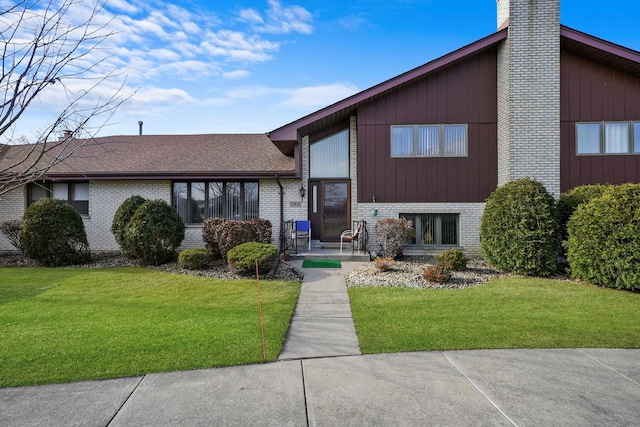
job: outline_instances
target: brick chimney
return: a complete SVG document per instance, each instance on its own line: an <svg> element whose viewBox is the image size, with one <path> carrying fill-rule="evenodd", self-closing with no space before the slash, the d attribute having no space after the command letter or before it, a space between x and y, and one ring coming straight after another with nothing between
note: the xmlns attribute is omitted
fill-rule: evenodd
<svg viewBox="0 0 640 427"><path fill-rule="evenodd" d="M498 185L520 178L529 177L538 180L557 198L560 193L560 24L559 20L560 0L497 0L497 24L499 29L508 27L508 38L498 47Z"/></svg>

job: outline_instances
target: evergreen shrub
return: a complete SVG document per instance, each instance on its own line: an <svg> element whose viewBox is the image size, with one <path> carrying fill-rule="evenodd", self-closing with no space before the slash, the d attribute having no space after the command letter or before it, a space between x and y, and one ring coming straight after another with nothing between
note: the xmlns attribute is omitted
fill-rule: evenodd
<svg viewBox="0 0 640 427"><path fill-rule="evenodd" d="M640 291L640 228L640 184L625 184L618 186L613 186L606 190L603 195L579 206L568 221L567 257L572 277L594 284L620 289Z"/></svg>
<svg viewBox="0 0 640 427"><path fill-rule="evenodd" d="M195 248L191 249L186 249L179 252L178 259L178 265L180 269L197 270L205 270L213 267L213 258L209 250L202 248Z"/></svg>
<svg viewBox="0 0 640 427"><path fill-rule="evenodd" d="M124 239L124 245L127 254L138 260L142 265L159 265L176 259L177 251L185 236L185 226L177 212L165 200L147 200L137 208L133 216L125 228Z"/></svg>
<svg viewBox="0 0 640 427"><path fill-rule="evenodd" d="M133 195L125 200L119 207L116 212L112 221L111 230L117 243L125 255L128 255L126 249L124 236L126 228L131 219L134 215L136 210L147 200L139 195Z"/></svg>
<svg viewBox="0 0 640 427"><path fill-rule="evenodd" d="M440 265L435 265L427 268L423 270L423 279L424 279L430 282L437 283L448 283L451 278L451 272L446 268Z"/></svg>
<svg viewBox="0 0 640 427"><path fill-rule="evenodd" d="M561 238L563 242L567 240L568 237L567 224L570 218L578 206L600 196L611 186L609 185L595 184L597 185L585 185L574 188L562 194L557 204L557 209Z"/></svg>
<svg viewBox="0 0 640 427"><path fill-rule="evenodd" d="M228 251L227 258L229 268L233 271L242 274L248 274L250 275L255 273L255 262L258 261L258 272L265 273L269 271L277 256L277 247L271 244L256 242L247 242L235 247Z"/></svg>
<svg viewBox="0 0 640 427"><path fill-rule="evenodd" d="M558 226L554 199L540 182L527 178L509 182L496 189L489 197L481 221L481 247L486 261L503 271L532 276L549 276L557 270L557 253L559 242Z"/></svg>
<svg viewBox="0 0 640 427"><path fill-rule="evenodd" d="M463 271L467 269L467 264L469 260L462 251L453 249L449 249L442 252L436 256L437 264L449 270L454 271Z"/></svg>
<svg viewBox="0 0 640 427"><path fill-rule="evenodd" d="M31 204L25 212L20 233L20 241L24 255L37 261L46 266L60 266L87 263L90 259L90 253L84 225L80 214L70 205L64 201L48 198L43 198Z"/></svg>

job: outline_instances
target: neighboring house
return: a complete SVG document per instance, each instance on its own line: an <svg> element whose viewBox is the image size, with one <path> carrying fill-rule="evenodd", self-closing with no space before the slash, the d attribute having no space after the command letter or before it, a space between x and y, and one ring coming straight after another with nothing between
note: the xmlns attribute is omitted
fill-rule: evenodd
<svg viewBox="0 0 640 427"><path fill-rule="evenodd" d="M48 174L53 197L66 197L80 209L88 209L85 221L92 251L116 249L110 229L112 215L125 198L136 193L148 198L162 198L174 204L189 225L184 246L201 246L199 222L207 215L268 218L274 224L274 244L279 242L282 220L310 218L314 240L333 241L356 220L365 220L370 234L369 249L376 250L375 225L379 219L404 217L414 220L415 238L405 250L409 253L461 248L471 255L480 253L479 226L486 199L498 185L524 176L540 180L554 196L581 184L640 182L640 53L559 25L559 0L497 0L498 31L467 46L263 135L138 136L97 138L93 151L74 157ZM0 203L0 221L20 218L30 200L42 194L36 185L7 194ZM12 249L0 235L0 250ZM226 195L228 202L219 202L218 194ZM254 195L258 194L257 211Z"/></svg>

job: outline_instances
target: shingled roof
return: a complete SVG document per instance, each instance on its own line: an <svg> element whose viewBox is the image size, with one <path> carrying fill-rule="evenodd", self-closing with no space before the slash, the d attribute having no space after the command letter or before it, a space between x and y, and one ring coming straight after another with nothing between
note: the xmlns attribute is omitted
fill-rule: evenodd
<svg viewBox="0 0 640 427"><path fill-rule="evenodd" d="M263 134L203 134L201 135L162 135L114 136L89 139L73 139L65 149L67 153L73 151L70 157L49 169L46 176L53 179L160 179L253 178L296 175L294 159L285 155L275 147L269 138ZM21 145L9 146L0 151L0 171L22 156L30 146Z"/></svg>

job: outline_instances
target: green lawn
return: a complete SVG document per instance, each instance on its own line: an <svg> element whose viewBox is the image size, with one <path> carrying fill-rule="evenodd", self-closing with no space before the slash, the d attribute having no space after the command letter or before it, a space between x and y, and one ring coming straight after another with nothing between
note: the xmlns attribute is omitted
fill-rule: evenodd
<svg viewBox="0 0 640 427"><path fill-rule="evenodd" d="M457 290L390 288L348 288L352 310L362 353L375 353L435 350L507 348L578 348L583 347L640 348L640 294L626 292L563 281L516 277L509 277L492 281L480 286Z"/></svg>
<svg viewBox="0 0 640 427"><path fill-rule="evenodd" d="M137 268L89 269L0 268L0 387L131 376L154 372L182 370L262 362L262 352L256 280L227 281L173 274ZM275 360L279 354L300 290L299 283L275 281L261 281L268 359Z"/></svg>

